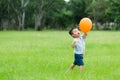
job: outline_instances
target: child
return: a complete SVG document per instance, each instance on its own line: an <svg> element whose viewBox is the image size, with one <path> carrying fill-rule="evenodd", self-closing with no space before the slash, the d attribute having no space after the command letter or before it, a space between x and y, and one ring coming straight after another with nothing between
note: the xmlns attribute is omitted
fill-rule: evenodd
<svg viewBox="0 0 120 80"><path fill-rule="evenodd" d="M72 28L69 32L69 33L74 39L72 45L72 46L74 49L74 61L72 65L71 65L69 70L72 70L77 64L79 67L79 68L80 73L83 69L84 64L83 60L83 56L85 49L85 44L84 40L85 40L87 34L85 32L84 35L81 35L79 30L76 28Z"/></svg>

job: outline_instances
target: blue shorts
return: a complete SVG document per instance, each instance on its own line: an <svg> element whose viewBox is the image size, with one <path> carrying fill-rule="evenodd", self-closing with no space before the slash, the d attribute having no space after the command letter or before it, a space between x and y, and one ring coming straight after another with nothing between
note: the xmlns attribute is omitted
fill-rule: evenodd
<svg viewBox="0 0 120 80"><path fill-rule="evenodd" d="M74 54L74 60L73 64L75 65L82 66L84 65L83 58L83 54Z"/></svg>

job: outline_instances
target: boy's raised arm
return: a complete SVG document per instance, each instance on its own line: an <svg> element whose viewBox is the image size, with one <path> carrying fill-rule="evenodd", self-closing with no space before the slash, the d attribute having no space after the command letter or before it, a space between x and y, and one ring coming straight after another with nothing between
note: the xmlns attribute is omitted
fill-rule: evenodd
<svg viewBox="0 0 120 80"><path fill-rule="evenodd" d="M85 33L82 35L83 39L86 39L87 33Z"/></svg>

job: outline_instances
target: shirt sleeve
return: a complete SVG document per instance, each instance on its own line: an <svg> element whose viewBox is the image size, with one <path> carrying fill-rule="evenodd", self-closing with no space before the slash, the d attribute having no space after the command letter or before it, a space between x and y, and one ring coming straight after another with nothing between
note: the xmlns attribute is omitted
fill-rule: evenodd
<svg viewBox="0 0 120 80"><path fill-rule="evenodd" d="M74 38L73 43L79 41L75 38Z"/></svg>
<svg viewBox="0 0 120 80"><path fill-rule="evenodd" d="M82 37L85 41L86 38L86 35L83 34Z"/></svg>

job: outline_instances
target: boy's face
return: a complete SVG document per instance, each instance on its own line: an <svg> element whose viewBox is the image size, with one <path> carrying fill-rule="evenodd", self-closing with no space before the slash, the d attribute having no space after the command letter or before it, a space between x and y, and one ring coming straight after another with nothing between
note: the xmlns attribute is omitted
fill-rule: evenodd
<svg viewBox="0 0 120 80"><path fill-rule="evenodd" d="M76 38L80 37L80 31L76 28L77 29L73 29L72 32L72 37Z"/></svg>

